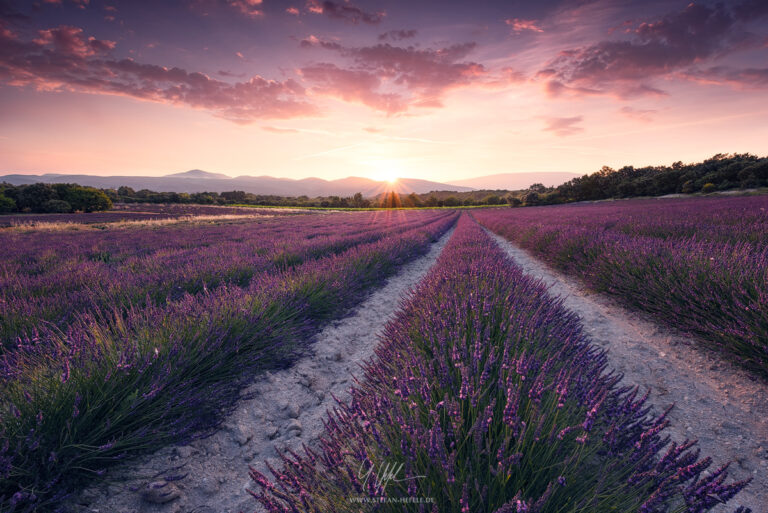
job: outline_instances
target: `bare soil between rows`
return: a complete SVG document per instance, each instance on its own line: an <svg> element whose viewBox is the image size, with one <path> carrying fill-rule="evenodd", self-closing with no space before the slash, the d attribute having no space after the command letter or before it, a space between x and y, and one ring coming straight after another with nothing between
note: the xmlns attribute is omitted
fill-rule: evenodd
<svg viewBox="0 0 768 513"><path fill-rule="evenodd" d="M511 242L487 231L525 273L544 282L552 294L563 298L564 306L579 315L585 329L595 344L607 351L609 367L624 375L622 384L639 386L642 392L650 389L649 401L658 415L672 403L675 407L669 415L671 424L666 431L673 441L698 439L702 455L713 458L712 470L730 461L730 476L738 480L751 477L753 481L728 504L714 508L714 512L732 512L739 504L753 509L753 513L768 513L768 386L765 381L725 360L714 352L704 349L695 337L678 334L651 321L644 314L628 310L609 297L591 292L575 279L554 270Z"/></svg>

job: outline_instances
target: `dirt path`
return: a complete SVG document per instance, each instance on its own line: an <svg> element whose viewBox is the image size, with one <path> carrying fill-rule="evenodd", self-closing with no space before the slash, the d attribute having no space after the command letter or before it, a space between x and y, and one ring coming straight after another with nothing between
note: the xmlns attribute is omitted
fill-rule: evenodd
<svg viewBox="0 0 768 513"><path fill-rule="evenodd" d="M223 429L211 437L182 447L166 448L132 463L116 472L131 478L116 484L85 490L76 501L83 512L162 513L229 513L254 511L258 504L245 491L256 488L248 477L248 464L268 475L266 461L280 466L276 450L287 448L298 450L302 444L312 445L323 432L327 410L336 404L331 394L342 400L348 399L353 376L361 375L361 364L372 357L379 333L396 312L410 288L416 285L433 265L452 233L452 229L433 245L427 255L407 264L382 287L374 292L348 316L329 325L317 336L309 354L288 369L266 374L245 391L254 397L243 402L226 421ZM184 479L166 484L162 479L150 477L176 467L170 474L188 474ZM158 483L152 493L158 502L169 499L164 505L146 501L147 483Z"/></svg>
<svg viewBox="0 0 768 513"><path fill-rule="evenodd" d="M624 374L625 383L652 389L650 400L658 412L674 402L676 406L670 416L672 424L667 431L673 440L698 439L703 454L713 457L713 467L732 460L731 476L737 479L752 477L754 481L728 505L714 510L731 512L740 504L752 508L754 513L768 513L768 387L748 373L695 346L695 339L674 334L645 319L643 315L626 310L610 298L587 291L578 282L551 269L518 247L499 236L488 232L525 272L548 285L552 293L563 297L565 306L580 316L586 330L598 345L608 350L608 360L611 367Z"/></svg>

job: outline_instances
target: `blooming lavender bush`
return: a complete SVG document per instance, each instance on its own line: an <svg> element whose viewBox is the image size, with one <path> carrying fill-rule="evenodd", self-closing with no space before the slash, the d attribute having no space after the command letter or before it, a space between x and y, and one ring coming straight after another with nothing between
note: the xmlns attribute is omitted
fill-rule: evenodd
<svg viewBox="0 0 768 513"><path fill-rule="evenodd" d="M455 213L426 216L406 214L402 221L388 215L376 224L366 215L356 220L359 232L380 233L373 241L364 238L344 250L281 268L272 268L253 275L246 286L226 285L194 295L188 294L161 304L149 303L107 313L82 315L64 328L40 326L34 338L26 338L0 356L0 511L42 511L55 509L78 481L100 477L109 465L137 453L210 433L237 401L242 384L262 369L283 364L298 353L325 321L341 315L398 266L420 254L455 222Z"/></svg>
<svg viewBox="0 0 768 513"><path fill-rule="evenodd" d="M607 371L603 352L591 345L576 317L548 294L542 284L522 274L480 228L465 215L435 267L384 332L374 360L366 366L364 380L353 389L350 404L341 403L329 418L320 449L283 454L283 468L273 468L271 478L251 469L256 498L268 512L416 511L421 512L653 512L672 511L700 513L732 498L746 482L726 483L726 466L704 475L712 460L699 458L693 442L671 443L662 433L668 422L666 414L653 418L636 389L616 387L619 377Z"/></svg>
<svg viewBox="0 0 768 513"><path fill-rule="evenodd" d="M556 267L581 278L592 288L611 294L630 306L648 312L671 327L695 334L708 345L757 372L768 373L768 196L741 198L721 198L629 201L589 205L576 205L485 211L474 214L480 223L497 233L514 241Z"/></svg>

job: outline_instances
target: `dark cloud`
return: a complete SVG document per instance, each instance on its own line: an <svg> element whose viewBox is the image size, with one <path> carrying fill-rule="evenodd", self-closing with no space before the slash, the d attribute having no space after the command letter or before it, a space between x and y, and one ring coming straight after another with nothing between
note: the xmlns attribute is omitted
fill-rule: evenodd
<svg viewBox="0 0 768 513"><path fill-rule="evenodd" d="M29 20L29 17L17 10L13 3L7 0L0 0L0 27L4 23L14 23L25 22Z"/></svg>
<svg viewBox="0 0 768 513"><path fill-rule="evenodd" d="M542 117L546 124L545 131L549 131L555 133L555 135L563 137L575 134L584 130L584 128L577 125L583 121L583 117L579 115L580 116L568 117Z"/></svg>
<svg viewBox="0 0 768 513"><path fill-rule="evenodd" d="M348 23L355 24L364 23L374 25L381 23L386 14L382 11L373 13L367 12L356 6L349 1L341 2L314 0L308 0L306 6L309 11L316 14L322 14L330 18L340 20Z"/></svg>
<svg viewBox="0 0 768 513"><path fill-rule="evenodd" d="M552 94L570 93L581 94L616 94L623 97L664 93L647 82L653 78L670 74L702 61L717 59L734 51L759 45L760 39L748 30L744 23L768 14L767 1L749 1L734 5L719 4L711 5L691 3L683 10L652 21L643 22L628 29L629 39L602 42L564 51L539 72L539 77L547 80L547 90Z"/></svg>
<svg viewBox="0 0 768 513"><path fill-rule="evenodd" d="M121 95L151 101L181 105L209 110L216 115L240 123L248 123L260 118L286 118L315 114L317 109L307 101L304 88L294 80L278 81L268 80L258 76L233 84L213 79L202 73L190 72L176 67L172 68L140 63L130 59L111 59L108 52L115 46L113 42L86 38L80 28L63 26L55 29L41 31L36 39L29 41L22 40L9 30L0 27L0 83L32 87L42 90L62 90Z"/></svg>
<svg viewBox="0 0 768 513"><path fill-rule="evenodd" d="M385 44L363 47L346 47L334 42L325 42L315 38L302 41L302 46L315 46L334 51L351 61L348 67L343 68L333 64L321 64L300 69L302 75L307 81L317 83L317 89L323 93L341 98L347 101L357 101L376 109L392 114L407 110L410 106L427 107L442 107L441 97L450 89L490 80L489 73L482 64L464 60L475 47L475 43L458 44L438 49L423 49L412 47L401 47Z"/></svg>
<svg viewBox="0 0 768 513"><path fill-rule="evenodd" d="M392 30L378 35L378 41L398 41L415 37L417 34L417 30L413 29L408 30Z"/></svg>

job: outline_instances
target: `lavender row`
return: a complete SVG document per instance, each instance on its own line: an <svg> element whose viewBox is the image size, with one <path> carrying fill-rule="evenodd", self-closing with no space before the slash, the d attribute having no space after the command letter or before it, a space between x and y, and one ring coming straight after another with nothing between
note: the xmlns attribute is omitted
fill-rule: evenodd
<svg viewBox="0 0 768 513"><path fill-rule="evenodd" d="M559 269L577 276L593 289L611 294L630 306L647 312L674 328L697 335L707 345L748 367L762 373L768 372L768 212L768 196L748 198L706 199L701 200L626 202L602 205L554 207L477 212L476 217L484 226L524 247Z"/></svg>
<svg viewBox="0 0 768 513"><path fill-rule="evenodd" d="M603 511L700 513L732 498L747 483L727 481L727 465L703 476L711 458L700 459L693 442L671 443L662 430L669 424L665 414L654 418L637 390L617 387L618 377L607 371L604 352L592 346L576 316L548 293L542 284L524 275L473 221L464 216L436 265L384 332L374 360L367 364L363 381L353 389L350 404L341 403L328 418L320 449L284 453L282 468L273 468L270 478L251 468L256 500L270 513L378 511L385 512L590 512Z"/></svg>
<svg viewBox="0 0 768 513"><path fill-rule="evenodd" d="M442 219L446 213L415 213L401 220L394 214L365 214L359 215L336 215L287 217L222 226L168 227L157 229L130 229L101 232L15 234L0 235L2 242L0 272L0 344L10 345L16 338L46 322L64 328L84 311L96 309L111 310L146 304L161 304L169 298L177 298L186 293L197 293L226 284L245 286L257 273L300 264L306 260L343 251L357 244L375 241L418 225Z"/></svg>
<svg viewBox="0 0 768 513"><path fill-rule="evenodd" d="M24 214L0 215L0 228L38 223L100 224L128 221L140 221L182 218L192 216L245 215L290 215L302 213L289 209L261 208L171 204L116 204L112 210L101 212L58 214Z"/></svg>
<svg viewBox="0 0 768 513"><path fill-rule="evenodd" d="M83 317L63 331L41 327L38 336L0 357L0 441L0 506L0 511L54 511L77 483L103 475L108 466L140 452L209 434L236 403L242 385L263 369L283 364L298 355L326 320L340 316L400 265L425 252L431 243L455 223L455 215L373 242L358 245L341 253L314 260L281 271L257 274L246 287L226 286L194 296L189 294L167 304L135 308L111 318Z"/></svg>

